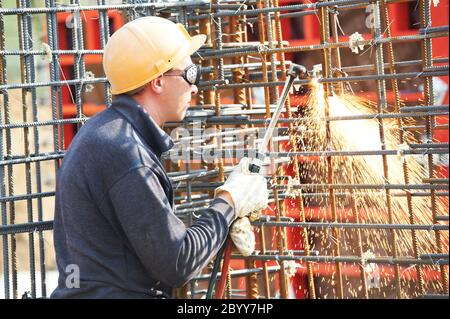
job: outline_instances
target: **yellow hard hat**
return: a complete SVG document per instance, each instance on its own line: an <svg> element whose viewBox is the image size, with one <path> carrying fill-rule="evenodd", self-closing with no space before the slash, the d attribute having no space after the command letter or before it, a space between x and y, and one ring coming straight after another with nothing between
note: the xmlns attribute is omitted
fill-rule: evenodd
<svg viewBox="0 0 450 319"><path fill-rule="evenodd" d="M116 95L130 91L142 86L166 72L199 49L206 40L206 35L201 34L191 37L182 24L176 24L169 20L163 18L151 16L136 19L126 24L112 35L105 48L103 59L103 67L107 78L111 85L111 93Z"/></svg>

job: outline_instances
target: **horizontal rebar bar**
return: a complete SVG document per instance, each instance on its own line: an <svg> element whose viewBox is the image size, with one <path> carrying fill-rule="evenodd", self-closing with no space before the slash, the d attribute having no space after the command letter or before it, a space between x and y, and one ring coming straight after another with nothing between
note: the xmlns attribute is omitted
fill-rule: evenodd
<svg viewBox="0 0 450 319"><path fill-rule="evenodd" d="M332 78L321 78L317 80L320 83L324 83L347 82L353 82L373 80L387 80L407 78L430 77L439 76L443 76L448 75L448 71L441 70L443 71L423 72L409 72L392 74L376 75L370 75L352 76L337 78L336 77Z"/></svg>
<svg viewBox="0 0 450 319"><path fill-rule="evenodd" d="M98 5L62 5L55 7L21 8L0 8L0 14L5 15L36 14L51 13L66 12L77 13L75 12L97 10L101 11L110 10L117 10L140 9L148 8L160 11L166 9L175 9L183 7L190 8L204 7L207 9L220 9L235 8L239 4L233 4L233 6L221 4L213 4L208 0L191 0L193 1L171 2L163 2L120 4ZM206 17L214 17L238 15L255 15L259 13L264 13L296 10L313 9L332 6L341 6L356 5L365 6L375 1L373 0L338 0L331 3L325 2L295 5L283 6L249 10L240 10L212 12ZM385 3L409 2L414 0L389 0ZM242 3L249 5L253 1L246 1ZM195 18L195 15L190 18Z"/></svg>
<svg viewBox="0 0 450 319"><path fill-rule="evenodd" d="M285 261L292 260L315 262L330 263L335 263L339 262L346 263L358 263L362 264L369 263L399 265L448 265L449 263L448 259L428 260L409 258L378 257L365 259L365 258L354 256L304 256L272 255L242 256L232 256L233 259L244 259L267 260Z"/></svg>
<svg viewBox="0 0 450 319"><path fill-rule="evenodd" d="M193 1L162 3L144 3L122 4L98 5L85 6L79 5L62 5L54 7L25 8L0 8L0 14L7 15L36 14L48 13L69 12L74 13L82 11L99 10L123 10L132 9L149 8L161 10L164 9L186 7L193 7L206 6L206 8L214 7L215 8L220 8L220 6L212 4L209 0L191 0ZM361 2L364 0L358 0Z"/></svg>
<svg viewBox="0 0 450 319"><path fill-rule="evenodd" d="M252 274L260 274L264 272L263 268L259 267L255 268L247 269L231 270L230 269L230 273L233 278L246 276ZM191 279L194 281L205 281L210 279L210 274L203 274ZM274 266L267 266L267 271L270 273L275 273L279 271L281 266L277 265L272 265ZM199 294L203 292L202 291L206 292L206 290L196 290ZM241 256L235 256L232 258L240 259L243 257ZM300 265L294 265L297 269L303 267ZM220 278L222 273L218 272L218 278ZM285 263L284 265L285 269L289 268ZM436 296L447 296L448 299L448 295L433 295ZM249 255L248 259L253 259ZM262 295L261 298L263 298Z"/></svg>
<svg viewBox="0 0 450 319"><path fill-rule="evenodd" d="M424 125L411 125L409 126L403 126L402 129L406 131L406 130L415 131L426 129L426 126ZM431 127L435 130L444 130L449 128L449 125L447 124L435 124Z"/></svg>
<svg viewBox="0 0 450 319"><path fill-rule="evenodd" d="M325 189L351 189L384 190L388 189L391 190L448 190L448 185L444 185L424 184L302 184L298 185L293 185L288 188L295 189L310 190ZM211 182L209 183L191 183L192 190L209 190L214 189L224 184L220 182ZM273 185L269 188L280 190L286 189L289 187L286 185ZM185 184L184 186L183 184L176 187L175 191L177 192L184 191Z"/></svg>
<svg viewBox="0 0 450 319"><path fill-rule="evenodd" d="M299 4L283 6L273 7L274 6L257 9L251 9L234 11L229 11L214 13L210 15L204 15L194 16L190 19L202 19L211 17L219 17L240 16L244 15L249 16L267 13L272 13L284 11L298 11L302 10L309 15L309 11L304 9L313 9L313 12L311 14L315 14L317 9L324 7L337 7L347 5L357 5L359 6L354 8L358 10L360 6L366 6L375 0L338 0L330 2L319 2L303 4ZM400 2L398 1L385 1L388 3ZM352 9L352 7L348 7L347 9Z"/></svg>
<svg viewBox="0 0 450 319"><path fill-rule="evenodd" d="M356 72L367 71L371 71L375 68L375 64L365 64L367 65L362 65L346 66L341 68L341 72L342 71L346 73ZM414 66L418 66L422 67L423 60L410 60L408 61L397 61L394 63L394 67L396 68ZM431 61L435 64L438 63L446 63L450 62L448 57L446 58L435 58ZM390 64L388 63L384 63L383 66L385 69L390 68Z"/></svg>
<svg viewBox="0 0 450 319"><path fill-rule="evenodd" d="M427 294L423 295L416 298L423 299L449 299L449 295L447 294Z"/></svg>
<svg viewBox="0 0 450 319"><path fill-rule="evenodd" d="M34 222L18 224L10 225L0 225L0 235L4 235L22 233L27 233L41 231L52 230L53 228L53 221L43 221L41 222Z"/></svg>
<svg viewBox="0 0 450 319"><path fill-rule="evenodd" d="M413 78L424 77L428 77L445 76L449 73L445 71L438 71L434 72L412 72L391 74L377 75L369 75L353 76L334 78L321 78L317 79L318 83L356 82L370 81L375 80L409 79ZM219 90L232 89L244 88L265 87L271 87L282 86L284 82L274 81L272 82L241 83L223 85L213 86L199 86L199 91ZM296 80L293 85L307 85L309 82L309 80Z"/></svg>
<svg viewBox="0 0 450 319"><path fill-rule="evenodd" d="M416 197L427 197L431 196L431 193L429 192L408 192L409 196ZM440 197L447 197L449 196L449 192L434 192L434 195ZM405 193L400 194L398 193L391 193L391 196L397 197L402 196L400 197L407 196L407 194Z"/></svg>
<svg viewBox="0 0 450 319"><path fill-rule="evenodd" d="M429 26L425 28L420 28L419 31L420 34L424 34L436 32L449 31L449 26L447 25L443 25L445 26L433 26L435 27Z"/></svg>
<svg viewBox="0 0 450 319"><path fill-rule="evenodd" d="M55 192L53 191L51 192L31 193L32 194L17 195L5 197L1 197L0 200L0 202L12 202L24 200L40 198L48 197L52 197L55 196Z"/></svg>
<svg viewBox="0 0 450 319"><path fill-rule="evenodd" d="M189 209L184 208L196 207L196 212L209 209L208 205L213 200L208 198L209 199L197 199L190 202L182 203L184 204L175 205L178 214L182 214L191 213ZM391 196L396 197L404 197L408 196L417 197L427 197L432 194L429 192L413 192L407 191L400 193L391 193ZM322 197L327 197L330 195L327 193L302 193L302 198L313 198L318 199ZM278 197L281 199L296 199L293 195L289 193L278 193ZM336 197L351 197L352 193L335 193ZM447 197L449 196L449 192L435 192L435 196ZM381 189L379 194L371 192L369 196L383 196L386 194L380 192L382 191ZM353 192L353 196L366 196L369 194L366 192L359 193L354 193ZM273 193L269 192L269 202L273 201ZM439 216L445 218L442 220L448 220L448 216ZM291 218L289 221L293 221Z"/></svg>
<svg viewBox="0 0 450 319"><path fill-rule="evenodd" d="M218 175L219 171L219 170L215 169L217 170L206 170L199 172L187 174L188 173L184 174L170 178L172 182L177 182L187 180L191 180L202 177L213 177ZM223 169L225 172L229 172L234 168L232 167L227 167Z"/></svg>
<svg viewBox="0 0 450 319"><path fill-rule="evenodd" d="M280 14L280 19L289 18L308 15L313 14L317 15L319 11L315 9L311 9L307 11L284 13ZM360 4L356 3L358 4L343 5L329 9L335 11L336 10L338 14L340 12L338 11L349 10L356 10L367 6L367 4ZM412 1L413 0L388 0L384 2L391 4L398 3L404 3ZM245 22L252 23L257 22L257 18L248 18Z"/></svg>
<svg viewBox="0 0 450 319"><path fill-rule="evenodd" d="M175 176L168 176L173 183L188 180L193 180L198 178L207 177L216 177L218 174L218 170L208 170L204 169L197 172L187 173L183 172L179 173ZM448 184L448 179L432 179L431 181L427 178L421 180L423 183L440 184ZM231 172L234 166L228 166L223 169L225 173ZM305 194L305 196L315 196L322 195L326 196L328 193L322 193L316 194ZM286 180L290 177L280 175L276 177L279 180ZM397 196L400 194L392 193L391 196ZM415 196L412 193L411 196ZM416 196L420 196L418 193ZM343 195L345 194L340 194Z"/></svg>
<svg viewBox="0 0 450 319"><path fill-rule="evenodd" d="M248 269L230 270L229 272L232 278L245 276L250 274L261 273L263 270L263 268L251 268L253 269ZM192 279L194 281L205 281L210 279L211 275L212 274L202 274L198 276L197 276ZM270 273L278 272L280 270L280 266L276 265L272 266L267 266L267 271ZM217 272L217 279L221 279L221 272ZM286 264L284 268L287 268Z"/></svg>
<svg viewBox="0 0 450 319"><path fill-rule="evenodd" d="M286 250L281 254L286 255L304 255L306 251L302 250ZM279 255L281 251L277 250L265 250L264 254L269 255ZM249 256L258 255L262 252L260 250L256 250ZM319 253L317 250L313 250L309 253L311 253L311 255L319 255ZM237 256L237 254L233 254L232 256Z"/></svg>
<svg viewBox="0 0 450 319"><path fill-rule="evenodd" d="M429 142L431 143L414 143L408 144L409 147L414 149L423 148L444 148L444 149L449 147L449 143L445 143L439 142L435 143ZM440 181L442 182L443 179L426 179L429 181L435 181L439 182Z"/></svg>
<svg viewBox="0 0 450 319"><path fill-rule="evenodd" d="M65 152L60 152L62 153L51 153L47 155L43 155L26 157L20 157L15 159L1 160L0 162L0 166L18 164L30 163L35 162L53 160L58 159L62 159L64 156Z"/></svg>
<svg viewBox="0 0 450 319"><path fill-rule="evenodd" d="M175 205L176 215L181 216L191 215L194 213L200 213L209 210L208 204L213 201L211 199L198 199L190 202L179 205ZM426 193L406 192L401 193L391 193L391 196L396 197L404 197L408 196L417 197L427 197L431 195L430 191ZM311 198L318 199L322 197L327 198L329 195L329 193L306 193L302 193L302 198ZM351 197L357 195L362 196L366 196L370 195L367 192L363 193L335 193L335 197ZM291 193L278 193L278 199L295 199ZM435 196L445 197L449 196L449 192L435 192ZM372 192L370 194L371 197L377 196L385 196L385 193L381 189L379 194ZM268 202L271 203L275 200L272 192L269 192L269 198ZM440 216L436 220L448 221L448 216ZM287 216L286 218L281 217L281 221L285 220L291 222L295 220ZM263 216L261 216L261 220L264 220Z"/></svg>
<svg viewBox="0 0 450 319"><path fill-rule="evenodd" d="M51 54L59 56L62 55L103 55L104 51L100 49L94 50L82 49L76 50L50 50ZM33 55L42 56L47 55L49 51L43 50L0 50L0 55L7 56ZM373 63L368 65L346 66L341 68L342 71L346 73L366 71L371 71L374 67ZM224 69L226 71L239 68L261 69L261 63L245 63L241 64L234 64L224 65ZM409 61L398 61L394 63L394 67L422 66L422 60L411 60ZM432 60L434 64L439 63L449 63L449 58L436 58ZM201 69L201 74L211 73L214 71L214 67L205 67ZM448 70L448 65L443 66L433 66L429 71L436 70L436 68L443 70ZM293 62L289 61L285 61L286 65L288 66ZM389 68L389 64L385 63L383 68ZM266 67L270 72L271 68L270 64ZM279 66L280 62L276 62L275 65ZM285 47L289 47L288 43L287 41ZM429 70L425 68L422 70L427 71Z"/></svg>
<svg viewBox="0 0 450 319"><path fill-rule="evenodd" d="M427 105L426 106L420 105L422 106L411 106L401 107L400 110L401 113L408 112L417 112L417 111L421 112L425 111L426 112L445 111L448 111L449 109L449 105L444 105L434 106L436 105L431 106Z"/></svg>
<svg viewBox="0 0 450 319"><path fill-rule="evenodd" d="M4 124L0 125L0 129L7 129L24 128L42 126L49 126L65 124L74 124L86 122L89 118L90 117L86 117L82 118L73 118L57 120L52 120L33 122L28 122Z"/></svg>
<svg viewBox="0 0 450 319"><path fill-rule="evenodd" d="M424 230L428 231L441 230L449 231L449 225L444 225L432 224L428 225L412 224L395 224L353 223L346 223L332 222L328 223L324 222L296 222L260 221L256 221L251 223L256 226L286 227L305 228L303 227L312 228L331 228L354 229L388 229L417 230Z"/></svg>
<svg viewBox="0 0 450 319"><path fill-rule="evenodd" d="M98 50L80 49L75 50L51 50L50 51L44 50L0 50L0 56L19 56L23 55L30 56L46 56L50 52L51 54L60 56L61 55L103 55L104 50L96 49Z"/></svg>
<svg viewBox="0 0 450 319"><path fill-rule="evenodd" d="M107 81L106 76L101 78L77 79L65 80L46 82L22 83L9 84L5 85L0 85L0 91L7 92L7 90L22 89L28 89L42 87L58 87L67 85L86 84L106 83Z"/></svg>
<svg viewBox="0 0 450 319"><path fill-rule="evenodd" d="M449 255L448 253L446 254L431 253L429 254L422 254L419 256L421 260L422 259L430 258L433 259L449 259Z"/></svg>
<svg viewBox="0 0 450 319"><path fill-rule="evenodd" d="M282 152L267 152L263 154L268 158L291 157L301 157L305 159L309 157L333 157L370 156L388 155L391 156L418 156L430 154L448 154L449 150L445 148L424 148L422 149L418 149L402 150L400 155L399 150L371 150L349 151L326 151ZM256 152L256 149L219 149L215 148L210 146L204 148L205 152L202 153L203 148L186 148L184 155L191 155L191 159L199 158L203 155L211 160L215 158L232 159L239 155L244 157L255 156ZM170 154L167 153L162 156L163 159L170 159ZM3 162L7 163L7 161L0 161L0 165L5 165ZM207 153L213 149L213 154ZM175 149L173 152L183 151ZM175 157L176 161L180 159L179 157ZM175 155L179 153L171 153Z"/></svg>
<svg viewBox="0 0 450 319"><path fill-rule="evenodd" d="M444 76L448 75L448 70L437 70L439 71L419 72L413 72L378 75L366 75L329 78L318 78L316 82L323 83L354 82L376 80L401 79L406 78L431 77L438 76ZM46 82L22 83L8 84L0 85L0 91L6 92L7 90L36 88L41 87L47 87L71 85L106 83L107 79L103 76L98 78L80 79L65 80ZM270 87L283 85L283 82L278 81L268 82L245 83L227 84L219 84L223 81L212 81L212 86L205 82L200 82L198 91L219 90L252 87ZM309 80L296 80L293 84L305 85L309 83Z"/></svg>
<svg viewBox="0 0 450 319"><path fill-rule="evenodd" d="M283 118L278 120L278 123L293 123L298 124L307 123L311 123L315 121L335 121L366 120L385 119L408 118L417 118L431 116L448 116L450 111L446 110L447 111L435 111L411 113L386 113L364 114L343 116L323 117L312 117L290 118ZM228 116L206 116L196 116L195 120L201 122L219 124L219 123L241 125L247 124L248 125L262 125L270 123L270 118L266 119L251 119L250 116L236 116L232 115ZM210 137L224 135L230 135L232 131L228 127L225 133L211 133L205 136ZM165 127L171 127L183 125L183 122L168 122ZM262 127L260 128L254 128L248 130L250 131L262 130L266 129ZM236 132L244 132L245 128L241 130L237 129ZM187 137L184 139L193 139L197 136L192 137ZM281 127L280 130L285 130L286 128ZM194 115L190 118L194 121ZM302 129L297 126L297 130Z"/></svg>
<svg viewBox="0 0 450 319"><path fill-rule="evenodd" d="M258 45L241 48L224 49L218 52L214 50L206 50L201 53L202 58L206 59L225 58L246 55L259 54L263 53L268 54L274 54L283 52L286 53L302 52L307 51L313 51L336 48L349 48L350 44L349 42L324 42L326 43L297 46L288 46L280 48L268 48L264 46ZM406 42L443 37L448 37L448 31L428 34L419 34L400 36L388 38L381 38L357 41L357 43L355 44L369 46L387 43Z"/></svg>
<svg viewBox="0 0 450 319"><path fill-rule="evenodd" d="M408 118L420 118L430 116L448 116L449 112L444 112L415 113L395 114L380 114L379 116L375 115L354 115L335 117L327 120L331 121L336 121L367 120L372 120L378 118L385 119ZM198 117L197 120L207 124L247 125L262 125L268 123L269 119L252 119L248 116L223 116L221 117L215 116L209 117ZM301 124L302 122L311 123L311 118L303 117L305 118L287 118L279 119L278 123L282 124L289 123ZM416 126L405 126L401 128L405 130L408 129L412 130L417 129L424 128L423 124ZM182 125L178 122L176 123L172 122L167 124L166 127L174 127ZM435 125L434 128L439 129L444 129L448 128L448 124L444 125ZM286 128L281 127L280 130L285 130ZM297 128L291 131L300 130Z"/></svg>
<svg viewBox="0 0 450 319"><path fill-rule="evenodd" d="M290 187L296 189L319 189L317 188L324 189L380 189L384 190L389 189L402 189L406 190L416 189L439 190L448 190L450 186L446 185L422 184L368 184L303 184L299 185L294 185ZM272 187L278 189L283 189L287 187L283 185L276 185Z"/></svg>

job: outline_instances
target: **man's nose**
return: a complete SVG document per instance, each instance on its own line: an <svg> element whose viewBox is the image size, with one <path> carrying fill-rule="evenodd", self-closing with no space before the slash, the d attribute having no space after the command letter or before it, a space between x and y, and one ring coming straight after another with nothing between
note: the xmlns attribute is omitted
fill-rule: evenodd
<svg viewBox="0 0 450 319"><path fill-rule="evenodd" d="M192 85L191 88L191 93L192 95L196 95L198 93L198 89L196 85Z"/></svg>

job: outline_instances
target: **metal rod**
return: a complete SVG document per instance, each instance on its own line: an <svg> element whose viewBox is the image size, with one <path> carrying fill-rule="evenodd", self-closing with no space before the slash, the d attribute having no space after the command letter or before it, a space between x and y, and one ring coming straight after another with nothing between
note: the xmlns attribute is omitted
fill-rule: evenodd
<svg viewBox="0 0 450 319"><path fill-rule="evenodd" d="M449 263L448 259L443 258L438 260L422 259L408 258L378 257L365 259L355 256L293 256L285 255L281 256L265 255L260 255L256 256L251 256L252 259L261 260L269 260L286 261L290 260L307 261L313 262L334 263L361 263L363 262L379 264L400 265L448 265ZM245 257L239 256L239 258L248 258L250 257Z"/></svg>
<svg viewBox="0 0 450 319"><path fill-rule="evenodd" d="M448 185L413 184L302 184L300 185L295 185L291 186L292 189L313 190L327 190L334 189L332 190L343 189L354 189L379 190L393 189L404 190L432 190L430 189L439 190L448 190ZM193 183L192 186L193 190L203 190L214 189L224 184L220 182L211 182L209 183ZM280 190L287 189L287 185L274 185L269 188ZM177 186L176 192L182 192L184 186L182 185Z"/></svg>
<svg viewBox="0 0 450 319"><path fill-rule="evenodd" d="M449 225L442 225L432 224L428 225L410 224L382 224L360 223L347 223L332 222L328 223L324 222L289 222L267 221L256 221L251 223L258 226L262 225L266 226L279 227L294 227L323 228L336 228L363 229L396 229L403 230L401 229L412 230L423 230L427 231L442 230L449 230Z"/></svg>
<svg viewBox="0 0 450 319"><path fill-rule="evenodd" d="M2 234L3 267L4 289L6 299L10 299L10 269L9 265L10 255L8 237L6 234ZM0 122L3 126L3 121L5 118L5 123L9 123L9 103L8 94L4 94L7 92L0 91L0 98L3 106L0 110ZM1 159L10 157L10 130L6 128L6 154L4 150L4 137L3 128L0 131L0 155ZM7 171L3 165L0 168L1 197L6 197L7 190L6 189L6 181L8 178L8 188L11 187L10 181L11 175L9 166ZM7 70L6 59L4 56L0 56L0 85L7 83ZM5 46L5 37L4 16L0 14L0 50L3 50ZM1 228L8 224L7 202L2 202L1 204L2 224ZM3 1L0 0L0 9L3 8ZM11 238L11 244L15 239L14 234ZM10 207L14 206L14 202L10 203ZM10 191L8 195L12 195ZM4 109L5 114L2 113ZM14 211L10 211L11 214Z"/></svg>
<svg viewBox="0 0 450 319"><path fill-rule="evenodd" d="M207 0L194 0L194 1L162 3L142 3L138 2L130 4L91 5L71 7L67 6L59 6L48 8L39 7L35 8L0 8L0 14L5 15L32 14L53 13L71 11L108 10L122 10L143 9L147 8L160 11L164 10L177 9L182 7L189 8L224 9L236 9L236 6L225 4L216 5ZM224 10L218 14L213 15L213 17L220 16L243 15L247 16L253 14L272 12L289 11L296 10L313 9L333 5L326 3L309 4L282 6L274 8L267 8L259 10L230 10ZM343 7L353 5L365 7L373 0L340 0L335 2L339 7ZM408 2L413 0L389 0L388 3ZM247 1L247 3L254 3L254 1Z"/></svg>
<svg viewBox="0 0 450 319"><path fill-rule="evenodd" d="M421 45L422 63L423 68L428 68L432 67L432 44L430 39L423 38ZM422 0L420 2L420 24L423 29L431 29L431 21L430 2ZM424 101L426 105L434 105L434 99L433 78L429 77L424 77ZM444 266L440 266L442 286L442 293L448 293L449 286L448 285L449 280L448 271ZM426 117L426 137L428 141L431 141L433 137L434 118L430 117ZM433 190L431 190L431 209L433 220L436 224L437 208L436 197ZM420 295L425 295L425 285L420 267L416 266L419 279L419 291ZM433 154L428 154L428 178L434 178L434 166ZM438 253L443 253L444 251L441 240L441 233L438 231L435 232L435 238L436 248ZM414 256L417 257L419 255L417 239L413 242L414 246ZM410 216L411 223L414 223L414 216Z"/></svg>

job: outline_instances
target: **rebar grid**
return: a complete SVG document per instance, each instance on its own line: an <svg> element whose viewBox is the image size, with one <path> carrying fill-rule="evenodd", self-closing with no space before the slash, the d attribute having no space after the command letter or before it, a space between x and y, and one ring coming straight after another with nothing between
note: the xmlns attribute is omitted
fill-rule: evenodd
<svg viewBox="0 0 450 319"><path fill-rule="evenodd" d="M45 7L32 7L30 0L17 0L15 7L5 7L5 0L0 0L0 152L3 270L3 298L19 298L25 291L19 288L19 275L24 268L28 278L22 286L34 297L45 297L51 292L46 273L54 269L50 234L55 184L43 187L43 180L55 177L71 137L70 129L75 130L101 109L90 110L92 90L102 93L95 103L110 106L111 100L108 82L102 73L93 68L95 57L100 57L111 32L117 29L117 12L124 22L146 15L159 15L184 24L191 34L208 33L208 41L192 58L204 67L196 103L182 123L168 123L165 128L169 134L182 126L190 134L188 138L175 134L176 150L185 150L183 158L163 157L176 191L176 214L189 225L209 203L215 188L221 184L241 156L254 155L256 139L252 135L262 131L270 120L288 65L292 62L303 64L302 58L291 55L314 52L315 56L308 68L321 64L322 70L316 81L324 87L325 114L312 116L302 110L308 106L309 80L295 81L306 88L286 101L284 116L278 123L279 136L275 137L267 154L269 159L270 206L261 217L253 222L258 240L256 253L244 258L235 252L228 274L225 298L245 297L250 298L406 298L448 295L448 176L438 175L435 157L448 155L448 141L433 141L434 133L448 130L448 124L437 123L436 117L448 119L448 104L436 105L434 100L433 77L448 77L448 57L432 55L432 39L448 38L448 25L431 26L430 1L420 0L420 27L407 35L390 32L396 22L390 21L391 6L411 1L365 0L341 0L287 5L282 0L201 0L168 3L127 1L111 4L104 0L97 0L97 5L84 5L80 0L57 6L54 0L45 0ZM349 47L356 44L342 36L339 15L369 8L371 20L366 32L371 36L355 43L372 52L363 65L349 65L343 62L344 57L352 54ZM377 121L379 148L333 149L333 125L358 123L358 121ZM352 85L368 84L375 95L373 113L333 115L330 95L352 95ZM307 44L295 45L282 32L292 17L315 17L318 21L319 38ZM358 160L369 157L380 159L382 182L361 182L358 178ZM414 160L426 158L424 175L419 182L410 180L415 168L405 160L401 162L403 181L391 178L392 159L400 156ZM198 298L205 294L208 271L174 294L181 298ZM407 104L402 98L401 80L424 82L423 99ZM411 44L421 45L421 55L397 62L396 44ZM325 143L308 149L308 138L317 133L310 123L324 123L326 130ZM17 43L7 46L5 18L17 20ZM401 222L396 218L399 197L406 200L409 219ZM374 220L369 214L373 202L380 203L379 210L388 212L385 221ZM427 200L427 223L418 220L416 201ZM7 67L18 57L21 79L11 77ZM378 236L386 236L388 247L369 252ZM388 145L384 138L393 130L397 132L399 145ZM34 21L44 22L45 40L38 38ZM378 285L368 281L373 274L370 269L385 269L378 274ZM98 47L89 46L87 39L94 32L99 41ZM426 135L426 141L410 142L411 133ZM96 29L90 28L88 15L94 13L98 23ZM211 161L197 155L211 150L217 158ZM67 57L73 58L71 75L64 69ZM67 91L74 111L67 114ZM342 178L338 163L351 175ZM433 234L433 244L426 242L424 234ZM47 132L51 141L44 143L41 132ZM47 67L38 75L38 63ZM22 110L18 117L12 113L16 108ZM247 134L243 140L235 140L239 134ZM388 90L393 94L392 102L388 102ZM411 240L411 251L403 248ZM290 186L288 179L301 182ZM42 95L48 102L41 106ZM26 240L18 234L28 234ZM367 198L366 207L360 205ZM48 108L48 117L42 116Z"/></svg>

